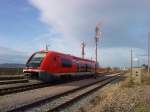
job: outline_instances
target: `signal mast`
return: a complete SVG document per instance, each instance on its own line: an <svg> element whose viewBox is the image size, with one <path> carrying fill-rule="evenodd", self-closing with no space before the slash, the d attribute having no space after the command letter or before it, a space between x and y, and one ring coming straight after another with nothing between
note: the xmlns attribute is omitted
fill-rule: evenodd
<svg viewBox="0 0 150 112"><path fill-rule="evenodd" d="M95 73L97 73L97 65L98 61L97 57L98 51L97 52L98 47L97 49L98 45L98 42L100 38L100 30L99 32L100 28L100 24L99 22L96 26L95 31L95 46L96 44L95 53L95 62L96 60L95 69Z"/></svg>
<svg viewBox="0 0 150 112"><path fill-rule="evenodd" d="M48 47L51 45L47 44L46 45L45 49L46 47L46 51L48 51Z"/></svg>
<svg viewBox="0 0 150 112"><path fill-rule="evenodd" d="M81 43L82 55L83 60L84 59L85 53L85 48L86 44L83 42Z"/></svg>

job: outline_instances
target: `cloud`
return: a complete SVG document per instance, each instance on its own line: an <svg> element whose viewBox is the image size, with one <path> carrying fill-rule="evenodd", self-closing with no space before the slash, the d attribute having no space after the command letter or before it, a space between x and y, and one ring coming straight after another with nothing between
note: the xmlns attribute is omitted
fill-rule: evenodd
<svg viewBox="0 0 150 112"><path fill-rule="evenodd" d="M27 59L28 56L23 52L18 51L8 48L4 47L0 47L0 63L26 63Z"/></svg>
<svg viewBox="0 0 150 112"><path fill-rule="evenodd" d="M150 7L150 0L127 0L123 1L117 0L108 0L110 1L102 0L62 0L29 0L30 4L36 8L39 12L39 20L43 23L49 26L49 33L36 39L37 43L50 43L50 48L56 50L63 52L66 52L71 54L80 55L80 45L81 41L86 41L87 57L94 56L94 38L95 33L94 29L98 21L102 22L102 25L100 29L102 33L102 38L100 43L100 47L104 53L106 52L110 55L102 55L102 58L109 61L106 61L107 65L111 62L112 65L116 65L115 63L118 58L117 64L126 63L128 59L124 53L126 51L131 47L139 50L139 54L145 52L146 45L146 39L147 33L150 28L150 21L149 23L150 17L149 13ZM125 55L119 55L116 59L116 54L123 54ZM126 59L124 60L121 59Z"/></svg>
<svg viewBox="0 0 150 112"><path fill-rule="evenodd" d="M131 48L124 47L126 48L105 48L101 50L101 54L99 54L101 58L100 59L100 64L104 66L113 66L128 67L130 66L131 58ZM144 57L139 54L143 54L146 52L143 49L135 48L133 50L133 59L137 58L135 59L138 59L140 62L140 64L146 63L146 61L147 61L145 57ZM137 66L137 62L134 59L133 63L134 66Z"/></svg>
<svg viewBox="0 0 150 112"><path fill-rule="evenodd" d="M141 45L142 47L143 43L142 42L137 40L137 38L145 38L143 37L147 35L146 34L150 27L149 19L150 19L149 13L150 7L150 2L147 0L142 1L140 0L131 0L133 1L128 0L124 1L116 0L108 0L110 1L102 0L81 0L83 1L75 0L60 0L62 1L56 0L30 0L30 3L40 11L40 18L39 16L40 21L41 21L49 26L50 30L53 29L58 32L62 33L63 37L68 38L75 38L80 41L83 39L88 39L87 43L91 43L89 42L93 39L94 33L94 29L97 22L100 21L104 22L101 28L107 46L127 46L131 45L132 47L133 41L135 43L133 46L137 46L136 44ZM118 44L114 43L116 42L120 42Z"/></svg>

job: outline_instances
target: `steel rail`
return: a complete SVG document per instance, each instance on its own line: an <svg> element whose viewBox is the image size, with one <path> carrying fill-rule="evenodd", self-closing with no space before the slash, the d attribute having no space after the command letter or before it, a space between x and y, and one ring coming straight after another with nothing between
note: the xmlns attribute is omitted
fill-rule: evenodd
<svg viewBox="0 0 150 112"><path fill-rule="evenodd" d="M25 77L23 76L6 76L8 75L4 76L5 75L1 76L0 77L1 82L3 80L12 80L21 79L25 79Z"/></svg>
<svg viewBox="0 0 150 112"><path fill-rule="evenodd" d="M0 81L0 85L8 84L21 83L27 83L28 81L28 79L19 79L17 80L10 80Z"/></svg>
<svg viewBox="0 0 150 112"><path fill-rule="evenodd" d="M61 81L57 81L53 83L49 82L50 83L46 82L48 83L44 82L42 82L35 84L24 85L24 86L10 87L0 88L0 96L4 95L8 95L9 94L21 92L25 91L30 90L41 88L54 85L59 84L70 82L75 81L81 80L84 78L75 78L77 79L68 80L64 82L63 78ZM83 79L87 79L91 77L86 77Z"/></svg>
<svg viewBox="0 0 150 112"><path fill-rule="evenodd" d="M39 107L38 106L47 102L51 102L61 97L65 96L69 94L72 94L77 91L81 91L80 90L88 88L88 87L99 83L110 79L112 78L115 79L113 78L117 79L115 77L119 75L117 75L115 76L103 77L103 78L93 83L89 84L86 85L72 90L68 91L65 92L54 96L47 97L38 101L31 103L32 104L23 105L19 107L17 107L8 111L9 112L24 111L28 110L35 107ZM67 104L63 104L58 107L56 107L48 111L54 111L66 105ZM110 81L106 83L101 86L102 87L111 82L113 80ZM96 88L92 90L92 91L96 90ZM100 88L99 86L97 89ZM88 93L90 93L89 91Z"/></svg>
<svg viewBox="0 0 150 112"><path fill-rule="evenodd" d="M83 80L79 78L76 79L68 80L64 82L63 80L57 82L57 81L54 83L50 83L42 82L34 84L24 85L24 86L10 87L0 88L0 95L3 96L1 95L6 95L14 93L23 92L24 91L36 89L45 87L50 86L52 86L58 84L70 82L79 80ZM87 78L83 78L86 79L91 78L89 77L85 77Z"/></svg>
<svg viewBox="0 0 150 112"><path fill-rule="evenodd" d="M21 92L29 90L31 90L39 88L46 87L52 85L51 83L39 83L35 84L31 84L23 86L12 87L2 88L0 90L0 95L5 95L15 93Z"/></svg>
<svg viewBox="0 0 150 112"><path fill-rule="evenodd" d="M108 84L113 81L117 79L118 79L118 77L114 77L116 76L112 77L103 81L102 84L101 84L97 86L92 88L91 90L87 91L85 89L85 92L81 94L74 97L75 98L70 98L70 99L66 101L61 103L58 105L48 110L48 112L58 112L63 109L64 109L69 106L80 100L82 98L92 93L93 92L94 92Z"/></svg>

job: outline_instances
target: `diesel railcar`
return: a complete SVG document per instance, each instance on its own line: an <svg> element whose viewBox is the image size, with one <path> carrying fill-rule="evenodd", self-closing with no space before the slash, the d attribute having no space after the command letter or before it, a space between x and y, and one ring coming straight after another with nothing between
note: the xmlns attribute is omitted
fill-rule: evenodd
<svg viewBox="0 0 150 112"><path fill-rule="evenodd" d="M91 60L79 58L79 57L74 56L66 54L53 51L41 51L34 53L29 59L26 64L26 66L23 70L24 73L29 75L32 77L36 78L40 80L47 81L51 81L57 78L74 77L72 76L83 75L90 75L94 73L96 62Z"/></svg>

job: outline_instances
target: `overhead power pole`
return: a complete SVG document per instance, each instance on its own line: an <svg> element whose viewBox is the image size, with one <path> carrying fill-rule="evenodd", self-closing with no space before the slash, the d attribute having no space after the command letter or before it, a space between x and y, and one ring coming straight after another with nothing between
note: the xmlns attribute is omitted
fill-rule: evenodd
<svg viewBox="0 0 150 112"><path fill-rule="evenodd" d="M98 45L98 43L100 36L100 30L99 32L100 28L100 24L97 24L95 30L95 46L96 44L95 53L95 62L96 60L95 69L95 73L97 73L97 65L98 61L97 56L98 58L97 54L98 55L97 51L98 47L97 49Z"/></svg>
<svg viewBox="0 0 150 112"><path fill-rule="evenodd" d="M131 60L130 65L131 63L130 74L132 78L133 70L133 52L131 48L131 57L130 62Z"/></svg>
<svg viewBox="0 0 150 112"><path fill-rule="evenodd" d="M150 74L150 31L148 34L148 74Z"/></svg>
<svg viewBox="0 0 150 112"><path fill-rule="evenodd" d="M82 57L84 60L85 52L85 46L86 46L84 42L82 42L81 45L82 52L81 55L82 53Z"/></svg>
<svg viewBox="0 0 150 112"><path fill-rule="evenodd" d="M48 49L49 45L47 43L46 45L46 51L48 51Z"/></svg>

